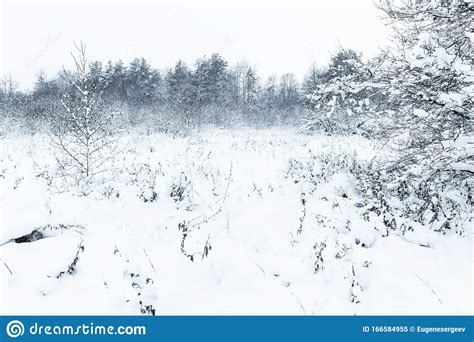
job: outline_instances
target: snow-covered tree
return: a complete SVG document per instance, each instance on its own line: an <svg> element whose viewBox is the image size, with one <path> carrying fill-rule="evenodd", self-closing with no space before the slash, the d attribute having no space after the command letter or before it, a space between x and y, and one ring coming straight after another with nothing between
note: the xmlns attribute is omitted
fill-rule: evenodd
<svg viewBox="0 0 474 342"><path fill-rule="evenodd" d="M166 101L170 110L176 113L182 117L184 121L182 124L188 124L192 118L191 117L194 104L194 89L192 85L192 73L184 62L180 60L176 64L174 68L168 71L165 78L166 92Z"/></svg>
<svg viewBox="0 0 474 342"><path fill-rule="evenodd" d="M53 114L52 120L51 135L52 141L60 153L58 160L60 168L67 174L74 176L76 181L87 180L103 170L104 164L113 154L116 149L116 143L118 136L119 113L111 108L101 97L102 91L100 84L93 76L86 58L85 44L75 45L76 54L72 54L75 65L75 72L64 71L64 75L70 85L69 89L60 100L63 109Z"/></svg>
<svg viewBox="0 0 474 342"><path fill-rule="evenodd" d="M311 109L310 115L305 120L305 128L312 130L323 130L328 133L351 133L365 124L370 116L379 112L380 101L377 99L380 95L382 84L375 82L374 76L369 65L364 64L361 59L361 55L353 50L343 49L333 56L327 71L319 76L320 80L308 97L308 101Z"/></svg>
<svg viewBox="0 0 474 342"><path fill-rule="evenodd" d="M127 79L127 69L123 62L119 60L119 61L114 63L111 61L108 62L105 68L104 75L104 96L108 99L117 102L127 101L127 88L128 84Z"/></svg>
<svg viewBox="0 0 474 342"><path fill-rule="evenodd" d="M245 75L245 87L244 92L245 96L244 101L246 108L250 110L255 109L257 102L258 90L257 77L255 72L253 68L249 67Z"/></svg>
<svg viewBox="0 0 474 342"><path fill-rule="evenodd" d="M193 84L195 89L197 105L201 107L224 104L227 100L225 97L226 93L227 69L227 62L218 54L214 54L209 58L204 57L204 58L198 60L196 69L193 75Z"/></svg>
<svg viewBox="0 0 474 342"><path fill-rule="evenodd" d="M472 32L474 9L474 2L466 0L434 0L404 1L382 0L378 4L395 30L395 47L385 52L384 61L380 69L389 90L389 101L394 113L393 128L400 133L404 158L397 164L398 168L408 168L426 166L427 177L438 173L448 172L466 177L474 174L474 157L472 151L472 137L474 133L474 120L473 103L474 86Z"/></svg>
<svg viewBox="0 0 474 342"><path fill-rule="evenodd" d="M8 75L0 79L0 135L4 135L4 132L19 128L26 128L30 129L31 123L28 117L28 111L29 99L28 95L17 90L18 85L14 80L11 75Z"/></svg>
<svg viewBox="0 0 474 342"><path fill-rule="evenodd" d="M137 106L137 107L149 105L161 98L159 91L161 83L161 76L159 72L151 67L151 65L143 58L136 58L131 62L126 74L126 93L128 100L132 106Z"/></svg>

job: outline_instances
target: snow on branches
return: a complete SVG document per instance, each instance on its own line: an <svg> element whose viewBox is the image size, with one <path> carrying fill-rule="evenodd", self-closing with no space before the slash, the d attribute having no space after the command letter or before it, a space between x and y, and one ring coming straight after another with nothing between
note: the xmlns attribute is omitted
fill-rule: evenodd
<svg viewBox="0 0 474 342"><path fill-rule="evenodd" d="M119 112L101 99L101 80L94 77L87 61L86 56L85 45L81 43L75 46L77 54L72 54L75 65L75 72L71 73L64 70L64 75L69 85L67 91L62 95L61 102L62 110L57 113L53 113L51 133L53 144L58 148L59 154L57 158L60 167L66 175L73 176L76 182L90 178L101 171L104 164L117 148L116 144L119 131Z"/></svg>

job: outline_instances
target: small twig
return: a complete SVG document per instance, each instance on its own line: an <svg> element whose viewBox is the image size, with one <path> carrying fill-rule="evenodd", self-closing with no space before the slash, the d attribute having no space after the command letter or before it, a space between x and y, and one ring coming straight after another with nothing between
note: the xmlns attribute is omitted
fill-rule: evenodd
<svg viewBox="0 0 474 342"><path fill-rule="evenodd" d="M12 276L13 274L13 273L8 265L3 261L3 263L7 269L10 273Z"/></svg>
<svg viewBox="0 0 474 342"><path fill-rule="evenodd" d="M157 273L157 272L148 254L144 248L143 251L147 258L152 268L155 273L156 275Z"/></svg>
<svg viewBox="0 0 474 342"><path fill-rule="evenodd" d="M338 209L341 214L343 214L341 209L339 203L335 197L335 201L337 205Z"/></svg>
<svg viewBox="0 0 474 342"><path fill-rule="evenodd" d="M183 234L183 239L181 243L181 252L193 262L194 260L194 256L197 255L201 255L201 260L204 260L205 256L206 258L210 250L212 250L212 246L211 246L209 241L210 239L210 235L208 235L208 237L205 243L203 250L203 252L197 252L190 254L188 254L185 250L184 245L187 234Z"/></svg>
<svg viewBox="0 0 474 342"><path fill-rule="evenodd" d="M260 272L262 272L264 277L266 277L266 273L262 267L258 264L255 265L262 271Z"/></svg>
<svg viewBox="0 0 474 342"><path fill-rule="evenodd" d="M223 203L225 203L227 197L230 184L230 183L232 179L233 164L231 160L231 163L229 173L228 181L225 192L223 199Z"/></svg>
<svg viewBox="0 0 474 342"><path fill-rule="evenodd" d="M303 226L306 216L306 207L307 206L303 205L302 215L299 220L300 220L300 224L298 229L296 233L299 235L301 234L303 230Z"/></svg>
<svg viewBox="0 0 474 342"><path fill-rule="evenodd" d="M77 251L73 260L68 266L67 270L65 271L61 271L56 277L57 279L61 278L64 274L74 275L76 271L76 266L80 259L80 254L84 252L84 248L85 249L83 244L84 240L82 238L79 244L78 243Z"/></svg>
<svg viewBox="0 0 474 342"><path fill-rule="evenodd" d="M222 208L220 208L213 214L207 217L203 220L199 222L192 225L191 227L193 228L200 225L204 223L206 223L211 219L218 215L221 211L222 213Z"/></svg>
<svg viewBox="0 0 474 342"><path fill-rule="evenodd" d="M429 288L435 297L436 297L440 304L444 304L443 303L434 290L428 283L417 274L416 275L426 286L427 287Z"/></svg>
<svg viewBox="0 0 474 342"><path fill-rule="evenodd" d="M306 317L307 315L307 313L304 307L301 302L298 298L294 293L292 293L290 294L294 296L296 300L303 312Z"/></svg>
<svg viewBox="0 0 474 342"><path fill-rule="evenodd" d="M115 244L114 249L115 247L114 251L114 255L118 253L118 254L121 258L122 256L117 246Z"/></svg>

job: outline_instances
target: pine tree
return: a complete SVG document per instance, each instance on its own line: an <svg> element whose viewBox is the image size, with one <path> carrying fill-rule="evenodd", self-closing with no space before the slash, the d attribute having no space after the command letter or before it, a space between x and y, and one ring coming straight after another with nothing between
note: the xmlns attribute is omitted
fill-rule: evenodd
<svg viewBox="0 0 474 342"><path fill-rule="evenodd" d="M257 96L258 92L257 83L257 78L253 68L249 67L247 70L245 77L246 81L245 82L245 89L244 91L245 97L244 99L245 107L250 110L255 109L257 105Z"/></svg>
<svg viewBox="0 0 474 342"><path fill-rule="evenodd" d="M159 99L159 92L158 92L161 82L161 76L159 72L151 67L149 63L143 58L137 58L132 61L126 73L126 90L128 101L134 106L141 107L152 104Z"/></svg>
<svg viewBox="0 0 474 342"><path fill-rule="evenodd" d="M177 112L184 117L185 124L190 124L192 112L195 102L196 95L192 83L192 73L184 62L179 60L173 70L169 70L165 78L166 90L166 100L170 109L175 112Z"/></svg>
<svg viewBox="0 0 474 342"><path fill-rule="evenodd" d="M321 80L308 98L309 105L311 109L310 116L304 120L306 129L315 130L321 129L328 133L353 133L364 125L369 118L380 113L379 105L382 101L379 97L380 90L383 86L376 82L370 67L362 62L361 55L353 50L341 49L332 57L327 72L319 76Z"/></svg>

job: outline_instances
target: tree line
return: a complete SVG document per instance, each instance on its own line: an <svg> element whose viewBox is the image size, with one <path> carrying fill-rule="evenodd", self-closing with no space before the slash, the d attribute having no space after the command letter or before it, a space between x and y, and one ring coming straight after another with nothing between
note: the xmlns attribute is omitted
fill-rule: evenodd
<svg viewBox="0 0 474 342"><path fill-rule="evenodd" d="M243 62L232 66L220 55L216 53L210 56L198 59L192 67L180 59L174 67L163 71L155 68L144 58L136 58L127 65L121 61L103 63L95 61L87 63L87 78L90 86L100 91L101 100L119 107L127 123L136 124L155 122L158 129L164 129L172 124L183 126L206 124L226 125L239 122L268 125L295 123L299 119L304 108L305 98L308 90L301 86L294 74L288 73L278 76L274 75L264 81L259 77L255 68ZM0 96L0 109L4 116L20 118L38 124L42 124L48 121L52 113L63 109L60 102L62 95L76 91L65 76L69 71L65 70L51 79L42 71L38 76L31 92L18 91L14 82L11 78L3 80Z"/></svg>

